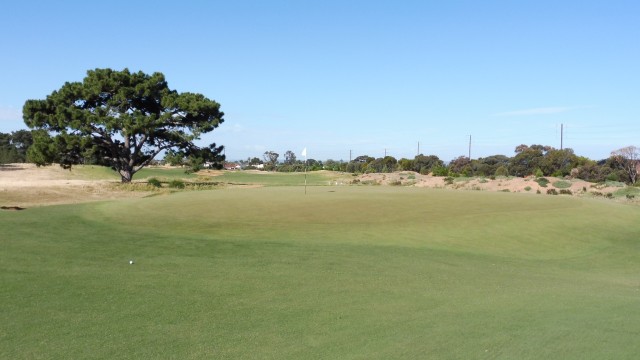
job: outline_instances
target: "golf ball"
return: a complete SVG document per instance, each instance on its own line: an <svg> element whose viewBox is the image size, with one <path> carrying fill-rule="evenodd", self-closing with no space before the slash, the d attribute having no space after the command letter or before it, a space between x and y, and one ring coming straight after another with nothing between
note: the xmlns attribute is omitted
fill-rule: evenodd
<svg viewBox="0 0 640 360"><path fill-rule="evenodd" d="M135 263L134 262L133 260L129 260L129 264L131 265Z"/></svg>

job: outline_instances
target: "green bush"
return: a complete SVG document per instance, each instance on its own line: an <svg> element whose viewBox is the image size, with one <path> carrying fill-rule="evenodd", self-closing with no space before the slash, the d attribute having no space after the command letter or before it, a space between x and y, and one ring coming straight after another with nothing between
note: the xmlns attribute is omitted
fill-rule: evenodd
<svg viewBox="0 0 640 360"><path fill-rule="evenodd" d="M448 168L444 166L434 166L432 169L432 174L435 176L448 176L449 174Z"/></svg>
<svg viewBox="0 0 640 360"><path fill-rule="evenodd" d="M538 183L539 186L543 187L547 187L547 185L549 182L549 180L543 177L540 177L536 179L535 182Z"/></svg>
<svg viewBox="0 0 640 360"><path fill-rule="evenodd" d="M533 189L529 186L527 186L523 189L526 191L529 191Z"/></svg>
<svg viewBox="0 0 640 360"><path fill-rule="evenodd" d="M171 188L183 189L185 188L185 184L182 180L176 179L172 180L171 180L168 185Z"/></svg>
<svg viewBox="0 0 640 360"><path fill-rule="evenodd" d="M148 179L147 183L152 186L158 188L162 187L162 183L156 178L152 178Z"/></svg>
<svg viewBox="0 0 640 360"><path fill-rule="evenodd" d="M539 178L543 177L544 175L544 174L541 169L539 169L539 168L535 170L535 176Z"/></svg>
<svg viewBox="0 0 640 360"><path fill-rule="evenodd" d="M557 193L556 189L552 188L553 189L548 189L547 192L548 195L558 195L558 191Z"/></svg>
<svg viewBox="0 0 640 360"><path fill-rule="evenodd" d="M561 189L559 193L562 195L572 195L572 191L569 189Z"/></svg>
<svg viewBox="0 0 640 360"><path fill-rule="evenodd" d="M444 181L446 185L450 185L453 184L454 180L454 178L452 177L447 177L443 179L445 180Z"/></svg>
<svg viewBox="0 0 640 360"><path fill-rule="evenodd" d="M508 176L508 169L504 166L499 166L496 170L494 175L497 176Z"/></svg>

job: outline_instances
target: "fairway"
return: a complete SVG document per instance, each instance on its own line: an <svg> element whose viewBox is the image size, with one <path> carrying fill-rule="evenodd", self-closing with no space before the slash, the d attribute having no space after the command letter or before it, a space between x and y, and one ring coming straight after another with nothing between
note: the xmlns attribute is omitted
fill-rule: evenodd
<svg viewBox="0 0 640 360"><path fill-rule="evenodd" d="M97 203L41 207L18 212L0 212L1 241L0 264L0 359L60 358L309 359L634 359L640 352L640 221L640 208L610 201L568 197L378 186L311 186L305 196L303 186L275 186L258 188L193 191Z"/></svg>

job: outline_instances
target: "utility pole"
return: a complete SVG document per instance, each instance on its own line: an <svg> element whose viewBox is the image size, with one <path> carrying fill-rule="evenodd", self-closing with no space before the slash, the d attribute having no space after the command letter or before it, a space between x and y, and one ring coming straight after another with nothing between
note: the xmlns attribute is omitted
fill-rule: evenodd
<svg viewBox="0 0 640 360"><path fill-rule="evenodd" d="M563 124L561 124L561 146L560 150L563 150Z"/></svg>
<svg viewBox="0 0 640 360"><path fill-rule="evenodd" d="M470 161L471 159L471 135L469 135L469 146L468 157Z"/></svg>
<svg viewBox="0 0 640 360"><path fill-rule="evenodd" d="M418 140L417 155L420 155L420 143Z"/></svg>
<svg viewBox="0 0 640 360"><path fill-rule="evenodd" d="M387 155L387 150L385 147L384 152L384 157L388 156Z"/></svg>
<svg viewBox="0 0 640 360"><path fill-rule="evenodd" d="M349 162L353 161L352 160L352 151L350 148L349 153L350 151Z"/></svg>

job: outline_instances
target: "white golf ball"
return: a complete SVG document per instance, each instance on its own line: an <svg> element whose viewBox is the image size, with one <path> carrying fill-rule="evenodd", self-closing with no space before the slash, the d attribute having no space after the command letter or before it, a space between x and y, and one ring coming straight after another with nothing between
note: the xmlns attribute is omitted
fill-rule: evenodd
<svg viewBox="0 0 640 360"><path fill-rule="evenodd" d="M130 265L134 264L134 262L135 261L131 260L129 262Z"/></svg>

